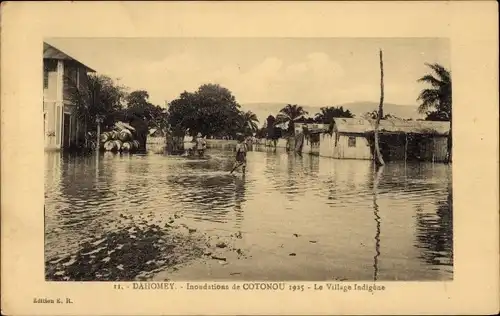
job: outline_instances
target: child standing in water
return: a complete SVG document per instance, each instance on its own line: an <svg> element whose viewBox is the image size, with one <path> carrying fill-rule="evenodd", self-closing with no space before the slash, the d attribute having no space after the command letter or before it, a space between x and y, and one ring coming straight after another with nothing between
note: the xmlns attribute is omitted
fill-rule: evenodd
<svg viewBox="0 0 500 316"><path fill-rule="evenodd" d="M238 138L238 142L236 146L236 161L235 165L231 171L232 174L237 168L242 167L242 172L245 173L246 169L246 158L247 150L246 145L244 141L244 137L243 136L239 136Z"/></svg>

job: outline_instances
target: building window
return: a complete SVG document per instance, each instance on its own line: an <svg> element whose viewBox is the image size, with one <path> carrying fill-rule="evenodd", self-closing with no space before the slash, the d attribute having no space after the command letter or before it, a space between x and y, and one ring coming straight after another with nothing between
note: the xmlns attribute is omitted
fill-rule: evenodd
<svg viewBox="0 0 500 316"><path fill-rule="evenodd" d="M49 76L48 77L49 72L48 74L48 69L44 68L43 79L43 88L46 89L48 88L48 78Z"/></svg>
<svg viewBox="0 0 500 316"><path fill-rule="evenodd" d="M77 86L78 82L78 77L77 68L73 65L71 64L67 66L69 67L65 67L64 72L64 82L66 87L68 87L72 88Z"/></svg>
<svg viewBox="0 0 500 316"><path fill-rule="evenodd" d="M57 61L49 59L44 59L43 64L43 83L44 89L47 89L49 84L49 73L51 72L55 72L57 67Z"/></svg>
<svg viewBox="0 0 500 316"><path fill-rule="evenodd" d="M350 136L348 139L348 147L356 147L356 137Z"/></svg>

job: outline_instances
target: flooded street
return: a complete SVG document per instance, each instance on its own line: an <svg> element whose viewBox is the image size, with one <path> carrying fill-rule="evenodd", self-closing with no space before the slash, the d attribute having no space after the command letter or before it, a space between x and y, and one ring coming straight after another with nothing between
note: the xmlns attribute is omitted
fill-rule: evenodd
<svg viewBox="0 0 500 316"><path fill-rule="evenodd" d="M371 161L331 159L311 156L301 156L265 149L248 152L247 175L230 175L233 151L211 148L208 161L159 154L125 155L106 153L99 156L71 157L46 152L46 234L45 247L48 279L89 279L96 274L104 279L127 279L214 280L386 280L449 280L453 278L453 248L451 194L451 166L443 164L419 163L388 163L377 175ZM175 258L165 255L173 249L180 255ZM71 265L80 275L71 275Z"/></svg>

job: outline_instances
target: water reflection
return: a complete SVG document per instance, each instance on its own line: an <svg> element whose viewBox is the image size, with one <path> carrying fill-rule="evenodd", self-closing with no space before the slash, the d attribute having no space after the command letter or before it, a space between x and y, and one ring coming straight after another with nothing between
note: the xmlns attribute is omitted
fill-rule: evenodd
<svg viewBox="0 0 500 316"><path fill-rule="evenodd" d="M246 176L244 174L240 180L239 178L235 180L234 208L236 219L236 228L240 229L241 227L241 223L243 219L243 209L242 207L245 202L245 180Z"/></svg>
<svg viewBox="0 0 500 316"><path fill-rule="evenodd" d="M268 151L266 153L266 164L265 175L272 184L273 187L284 194L290 201L294 201L304 196L311 185L317 178L319 171L319 157L306 155L304 156L292 153L276 153Z"/></svg>
<svg viewBox="0 0 500 316"><path fill-rule="evenodd" d="M384 165L377 170L374 170L373 193L373 204L374 216L376 224L376 233L374 238L375 240L375 253L373 266L374 268L373 280L376 281L378 280L378 261L380 254L380 243L381 223L381 219L379 215L379 207L377 203L378 186L382 172L383 174Z"/></svg>
<svg viewBox="0 0 500 316"><path fill-rule="evenodd" d="M421 250L420 258L429 264L435 266L451 266L453 263L453 227L452 204L452 197L450 192L447 199L436 203L436 211L430 213L426 212L421 208L417 208L416 218L417 220L417 238L415 246Z"/></svg>
<svg viewBox="0 0 500 316"><path fill-rule="evenodd" d="M225 149L209 149L209 160L191 159L160 154L124 155L107 153L88 157L71 157L46 153L46 255L48 260L63 254L76 253L82 249L82 243L103 234L119 233L126 217L134 225L146 221L162 226L175 216L181 216L190 226L209 236L229 236L237 233L242 243L241 249L250 255L248 259L231 262L230 266L243 279L263 279L330 280L337 278L352 280L439 280L452 278L453 256L451 166L439 164L388 163L376 172L371 161L340 160L268 150L248 152L247 174L229 174L235 153ZM212 266L210 276L205 268L185 273L192 279L214 278L223 279L228 276L222 265L219 270Z"/></svg>

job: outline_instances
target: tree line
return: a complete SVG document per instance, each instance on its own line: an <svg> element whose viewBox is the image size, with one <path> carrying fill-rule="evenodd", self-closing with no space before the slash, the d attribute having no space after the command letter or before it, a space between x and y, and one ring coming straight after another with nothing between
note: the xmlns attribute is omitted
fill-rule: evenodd
<svg viewBox="0 0 500 316"><path fill-rule="evenodd" d="M230 90L217 84L203 84L194 92L184 91L175 99L168 103L168 108L150 103L148 91L138 90L129 92L129 88L118 84L108 76L90 74L84 87L75 87L71 94L71 101L75 105L77 114L88 130L95 130L97 117L103 118L102 129L112 128L116 121L124 121L141 130L155 129L180 136L201 134L205 136L219 138L225 137L233 138L240 134L247 136L254 135L261 138L275 139L293 132L293 123L317 123L330 124L334 117L342 117L351 118L355 116L347 108L331 106L322 107L311 117L302 106L295 104L288 104L275 115L270 114L260 129L258 117L252 111L244 111ZM451 113L452 96L450 72L439 64L426 64L434 72L417 79L429 86L422 90L417 99L420 103L418 111L426 115L425 120L451 121ZM362 116L376 118L377 110ZM395 117L387 113L382 119Z"/></svg>
<svg viewBox="0 0 500 316"><path fill-rule="evenodd" d="M351 118L355 116L348 109L344 109L342 106L338 107L333 106L321 107L317 113L312 117L309 116L309 112L305 110L302 106L295 104L288 104L281 109L280 109L276 116L269 115L264 123L263 127L256 132L256 136L260 138L275 139L292 134L294 129L294 123L306 123L329 124L331 123L334 117L340 117Z"/></svg>

